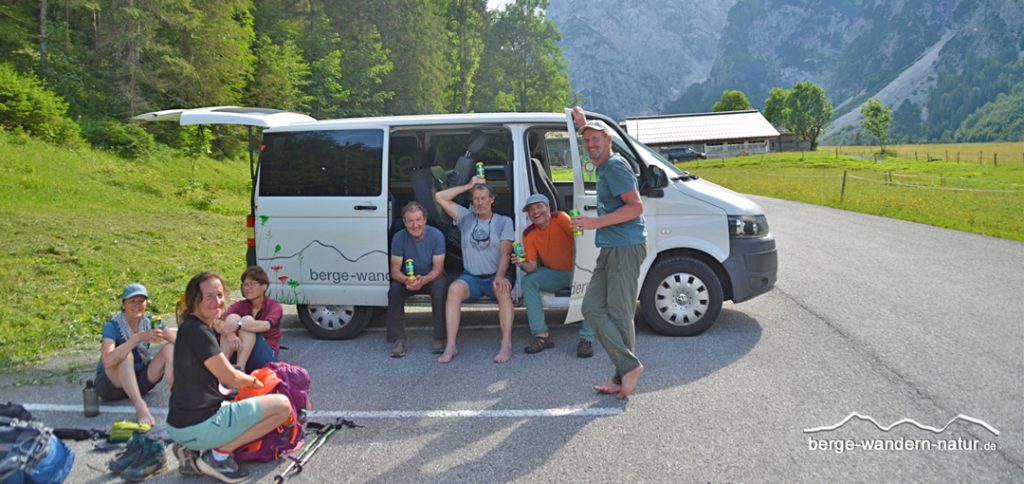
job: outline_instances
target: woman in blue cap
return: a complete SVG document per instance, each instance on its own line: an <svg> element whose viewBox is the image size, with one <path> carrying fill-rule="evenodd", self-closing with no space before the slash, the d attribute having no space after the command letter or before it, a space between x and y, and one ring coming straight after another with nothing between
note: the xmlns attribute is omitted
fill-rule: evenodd
<svg viewBox="0 0 1024 484"><path fill-rule="evenodd" d="M150 315L146 314L149 293L142 284L134 283L126 286L122 293L122 310L104 325L102 332L101 357L98 365L95 386L98 395L105 400L114 401L129 399L135 408L139 423L153 426L156 422L142 396L149 392L162 379L166 379L168 386L173 384L173 344L176 338L176 332L167 330L161 322L152 330ZM154 356L150 352L150 344L162 340L168 341Z"/></svg>

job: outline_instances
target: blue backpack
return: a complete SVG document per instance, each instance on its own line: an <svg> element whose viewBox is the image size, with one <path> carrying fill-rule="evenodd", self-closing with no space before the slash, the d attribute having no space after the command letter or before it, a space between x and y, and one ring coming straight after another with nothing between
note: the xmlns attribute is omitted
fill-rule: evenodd
<svg viewBox="0 0 1024 484"><path fill-rule="evenodd" d="M4 484L61 483L69 475L75 459L74 451L53 435L52 429L37 421L26 421L0 416L0 482Z"/></svg>

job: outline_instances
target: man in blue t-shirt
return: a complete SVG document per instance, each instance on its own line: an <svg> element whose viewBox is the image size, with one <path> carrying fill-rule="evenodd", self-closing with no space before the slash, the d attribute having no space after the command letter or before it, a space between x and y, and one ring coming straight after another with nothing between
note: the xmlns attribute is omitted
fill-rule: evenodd
<svg viewBox="0 0 1024 484"><path fill-rule="evenodd" d="M632 393L644 368L635 353L635 329L633 321L637 297L639 269L646 256L646 232L643 214L644 207L638 190L636 176L626 159L612 152L614 131L601 120L587 121L583 109L576 105L573 109L573 118L579 129L587 153L597 169L597 217L579 216L573 220L574 225L585 230L596 230L595 243L600 250L592 278L587 288L582 305L584 318L590 325L615 366L615 375L607 382L594 386L595 391L607 394L617 394L621 400Z"/></svg>
<svg viewBox="0 0 1024 484"><path fill-rule="evenodd" d="M394 358L403 357L407 350L404 319L404 304L407 297L414 293L428 292L431 296L433 323L433 337L432 352L439 355L444 349L446 337L445 324L445 302L447 286L444 274L445 244L443 235L437 228L426 225L425 209L414 200L403 206L402 215L405 228L396 233L391 241L390 272L391 281L388 295L387 332L387 341L392 343L390 356ZM409 274L405 263L412 259L413 273Z"/></svg>

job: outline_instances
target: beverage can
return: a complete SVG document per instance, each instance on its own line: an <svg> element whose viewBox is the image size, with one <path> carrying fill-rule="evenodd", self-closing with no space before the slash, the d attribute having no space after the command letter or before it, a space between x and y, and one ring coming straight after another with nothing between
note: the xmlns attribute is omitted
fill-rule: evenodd
<svg viewBox="0 0 1024 484"><path fill-rule="evenodd" d="M513 242L513 249L516 256L520 262L526 262L523 245L519 242Z"/></svg>
<svg viewBox="0 0 1024 484"><path fill-rule="evenodd" d="M405 267L405 272L408 280L412 280L416 277L414 264L414 260L410 258L404 261Z"/></svg>
<svg viewBox="0 0 1024 484"><path fill-rule="evenodd" d="M569 215L574 218L580 216L580 210L574 208L569 211ZM582 229L574 226L573 231L574 236L582 236L584 233Z"/></svg>
<svg viewBox="0 0 1024 484"><path fill-rule="evenodd" d="M158 329L160 326L162 322L162 317L158 315L156 315L151 317L150 321L151 329Z"/></svg>
<svg viewBox="0 0 1024 484"><path fill-rule="evenodd" d="M484 163L482 162L478 162L475 164L477 176L478 175L482 177L485 177L485 172Z"/></svg>

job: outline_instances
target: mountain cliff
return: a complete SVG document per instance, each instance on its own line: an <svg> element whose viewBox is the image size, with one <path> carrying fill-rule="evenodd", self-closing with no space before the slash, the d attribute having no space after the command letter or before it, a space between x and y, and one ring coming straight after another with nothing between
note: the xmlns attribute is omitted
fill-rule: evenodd
<svg viewBox="0 0 1024 484"><path fill-rule="evenodd" d="M562 28L572 84L589 105L618 117L659 112L706 112L727 88L744 91L755 106L760 108L772 87L790 87L797 81L809 80L822 86L835 105L835 118L829 128L826 142L851 141L859 130L859 105L876 96L894 110L893 141L954 140L983 140L1005 136L979 133L976 122L964 125L975 112L1021 115L1019 103L1006 103L1015 86L1024 82L1024 0L742 0L705 3L661 0L631 6L576 0L555 1L547 13Z"/></svg>

